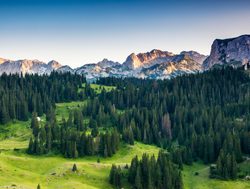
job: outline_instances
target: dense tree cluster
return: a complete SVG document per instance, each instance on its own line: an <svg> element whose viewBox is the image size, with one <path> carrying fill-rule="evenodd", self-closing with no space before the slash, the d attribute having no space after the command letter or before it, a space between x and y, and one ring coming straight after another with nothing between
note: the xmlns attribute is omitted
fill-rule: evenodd
<svg viewBox="0 0 250 189"><path fill-rule="evenodd" d="M37 119L37 115L35 112L32 117L31 126L33 132L33 136L30 140L28 149L28 153L33 154L43 154L48 153L53 151L58 152L69 158L74 158L86 156L96 155L100 155L106 157L111 156L116 153L119 148L120 136L116 129L95 135L94 137L91 135L86 133L85 127L83 125L83 121L82 114L79 110L75 110L74 113L70 113L68 120L63 119L62 124L58 124L53 109L46 115L47 122L44 126L40 125Z"/></svg>
<svg viewBox="0 0 250 189"><path fill-rule="evenodd" d="M65 102L82 99L88 95L91 90L87 88L81 93L78 92L79 87L86 81L84 77L79 75L74 75L67 73L61 74L54 72L48 76L28 75L23 76L17 75L10 75L2 74L0 77L0 124L4 124L14 119L25 121L27 121L30 116L31 112L37 112L38 116L40 116L48 111L57 102Z"/></svg>
<svg viewBox="0 0 250 189"><path fill-rule="evenodd" d="M220 151L217 162L216 167L211 166L210 172L211 174L210 175L211 177L227 179L236 179L237 177L237 171L238 169L237 162L241 162L242 161L242 157L240 147L240 142L239 138L235 135L229 133L228 135L227 135L222 148Z"/></svg>
<svg viewBox="0 0 250 189"><path fill-rule="evenodd" d="M210 175L213 179L213 177L217 178L230 179L236 179L237 177L237 168L238 170L236 159L234 154L225 153L222 149L221 151L218 158L217 162L216 167L211 166L210 169Z"/></svg>
<svg viewBox="0 0 250 189"><path fill-rule="evenodd" d="M116 165L112 165L110 172L109 179L110 184L114 185L117 188L122 188L122 182L121 184L122 175L122 171L120 166L117 167Z"/></svg>
<svg viewBox="0 0 250 189"><path fill-rule="evenodd" d="M143 154L142 158L140 161L137 156L132 159L131 164L128 171L128 180L131 185L136 189L182 189L183 187L181 172L176 165L174 165L170 159L169 155L160 150L157 160L154 155L150 157L146 154ZM121 178L123 175L120 167L117 167L113 165L110 172L110 183L120 188L121 186Z"/></svg>

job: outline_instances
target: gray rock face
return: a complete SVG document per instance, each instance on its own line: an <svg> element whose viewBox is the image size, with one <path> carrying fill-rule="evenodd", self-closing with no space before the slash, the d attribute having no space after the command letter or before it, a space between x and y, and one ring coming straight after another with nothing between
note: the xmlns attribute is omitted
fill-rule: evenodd
<svg viewBox="0 0 250 189"><path fill-rule="evenodd" d="M125 62L122 64L107 59L103 59L103 60L97 63L86 64L79 68L73 69L68 66L63 66L55 60L50 61L48 64L37 60L21 60L15 61L0 59L1 64L0 65L0 74L4 73L4 72L8 74L12 73L25 74L34 74L36 73L40 75L45 74L49 74L54 70L61 73L69 72L79 74L85 75L87 79L92 80L101 77L126 77L149 78L154 78L158 79L171 78L181 74L190 73L194 73L201 70L201 63L205 56L193 51L185 51L180 54L176 55L167 51L155 50L149 52L129 55Z"/></svg>
<svg viewBox="0 0 250 189"><path fill-rule="evenodd" d="M195 61L200 64L203 64L204 61L208 56L203 55L195 51L183 51L179 54L182 55L186 55L188 56Z"/></svg>
<svg viewBox="0 0 250 189"><path fill-rule="evenodd" d="M56 71L60 73L67 73L68 72L73 73L76 71L70 67L66 65L67 66L62 66L57 69Z"/></svg>
<svg viewBox="0 0 250 189"><path fill-rule="evenodd" d="M141 53L137 54L137 55L133 53L127 57L126 61L122 64L125 66L129 68L130 69L135 69L152 66L156 64L160 64L164 62L168 62L173 58L174 54L167 51L163 51L155 49L151 51L146 53Z"/></svg>
<svg viewBox="0 0 250 189"><path fill-rule="evenodd" d="M250 61L250 35L244 35L234 38L227 39L221 40L222 39L217 39L213 42L210 55L204 62L202 67L206 70L213 67L215 64L224 65L242 66L243 62L247 62Z"/></svg>
<svg viewBox="0 0 250 189"><path fill-rule="evenodd" d="M155 79L168 79L184 74L196 73L202 71L202 64L193 60L190 56L182 54L178 55L176 55L172 61L168 62L160 63L162 64L157 64L148 68L143 68L138 75L141 77Z"/></svg>
<svg viewBox="0 0 250 189"><path fill-rule="evenodd" d="M9 60L5 61L1 64L0 65L0 74L6 73L7 74L16 74L14 73L21 74L36 74L36 73L40 75L45 74L49 74L54 70L56 70L62 66L57 62L56 61L52 61L47 64L38 60L29 60L23 59L25 60L19 60L15 61Z"/></svg>
<svg viewBox="0 0 250 189"><path fill-rule="evenodd" d="M206 56L194 51L184 51L179 54L174 54L170 52L155 49L149 52L137 54L133 53L128 56L124 63L120 64L120 63L105 59L97 63L85 64L79 68L73 69L68 66L63 66L54 59L47 64L38 60L20 60L14 61L6 59L0 58L0 74L4 73L11 74L9 73L38 74L49 74L53 71L57 71L63 73L68 72L85 75L87 79L92 80L101 77L126 77L149 78L161 79L174 77L183 74L200 72L211 68L215 65L225 65L240 66L245 65L246 69L248 63L250 67L250 35L244 35L239 37L221 40L222 39L216 39L212 45L210 56Z"/></svg>

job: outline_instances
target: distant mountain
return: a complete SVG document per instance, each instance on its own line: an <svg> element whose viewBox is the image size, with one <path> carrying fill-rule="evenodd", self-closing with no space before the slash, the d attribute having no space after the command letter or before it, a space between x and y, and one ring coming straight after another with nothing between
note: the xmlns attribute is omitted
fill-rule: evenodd
<svg viewBox="0 0 250 189"><path fill-rule="evenodd" d="M137 54L137 55L133 53L127 57L126 61L122 64L125 66L129 68L130 69L135 69L145 67L149 67L156 64L160 64L166 62L168 62L173 58L174 54L166 51L163 51L155 49L151 51L146 53L141 53Z"/></svg>
<svg viewBox="0 0 250 189"><path fill-rule="evenodd" d="M38 73L39 75L44 74L50 74L54 70L60 72L69 72L74 73L81 74L85 75L87 79L92 80L101 77L127 77L150 78L155 78L159 79L175 77L177 75L188 73L194 73L201 70L202 58L203 60L205 56L193 51L185 51L180 54L176 55L167 51L163 51L154 49L152 51L144 53L140 53L136 55L133 53L127 57L126 61L122 64L106 59L96 63L85 64L79 68L73 69L68 66L63 66L55 60L46 63L36 60L23 60L13 61L4 59L0 59L3 63L0 66L0 75L4 72L8 74L13 73L33 74Z"/></svg>
<svg viewBox="0 0 250 189"><path fill-rule="evenodd" d="M0 58L0 64L1 64L7 61L7 59Z"/></svg>
<svg viewBox="0 0 250 189"><path fill-rule="evenodd" d="M126 61L122 64L105 59L99 63L86 64L74 70L78 74L84 74L88 79L92 79L100 77L126 77L149 78L156 78L158 79L169 78L185 73L194 73L201 70L203 60L207 57L205 56L193 51L187 51L180 54L176 55L167 51L163 51L155 49L149 52L136 54L133 53L127 57Z"/></svg>
<svg viewBox="0 0 250 189"><path fill-rule="evenodd" d="M203 64L204 61L208 56L203 55L195 51L183 51L179 54L183 55L187 55L192 59L200 64Z"/></svg>
<svg viewBox="0 0 250 189"><path fill-rule="evenodd" d="M73 69L69 66L66 65L64 66L59 67L56 71L62 73L70 72L71 73L75 73L75 70Z"/></svg>
<svg viewBox="0 0 250 189"><path fill-rule="evenodd" d="M211 48L211 52L208 58L204 61L203 68L206 70L211 68L215 65L225 65L240 66L249 61L250 59L250 35L243 35L235 38L225 39L216 39L213 43Z"/></svg>
<svg viewBox="0 0 250 189"><path fill-rule="evenodd" d="M93 80L100 77L132 77L143 78L162 79L175 77L179 75L201 72L217 65L223 65L241 66L244 64L249 63L250 57L250 35L245 35L234 38L226 39L217 39L213 42L210 55L206 56L194 51L184 51L179 54L174 54L170 52L156 49L152 50L149 52L136 54L134 53L130 54L122 64L104 58L101 62L85 64L83 66L73 69L67 65L63 66L58 62L54 60L47 63L47 64L38 60L20 60L14 61L6 59L0 58L0 74L6 72L7 74L14 73L32 74L36 73L40 75L43 74L49 74L53 71L62 72L68 72L85 75L88 80Z"/></svg>
<svg viewBox="0 0 250 189"><path fill-rule="evenodd" d="M38 60L26 60L28 59L14 61L10 60L8 60L1 59L0 62L2 61L2 63L0 65L0 74L4 73L4 72L8 74L15 73L22 74L20 73L27 74L34 74L36 73L40 75L45 74L49 74L54 70L56 70L62 66L57 62L55 61L51 61L47 64Z"/></svg>
<svg viewBox="0 0 250 189"><path fill-rule="evenodd" d="M202 64L198 62L197 62L189 56L185 54L179 54L181 55L177 55L171 60L173 61L166 62L152 66L147 68L143 68L139 74L140 74L140 77L155 79L165 79L165 78L169 79L175 77L179 75L186 74L194 73L198 72L202 70Z"/></svg>

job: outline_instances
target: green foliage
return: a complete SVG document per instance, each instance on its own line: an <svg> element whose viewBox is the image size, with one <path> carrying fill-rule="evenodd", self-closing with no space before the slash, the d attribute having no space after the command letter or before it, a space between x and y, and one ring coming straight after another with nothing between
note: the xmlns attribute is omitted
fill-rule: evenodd
<svg viewBox="0 0 250 189"><path fill-rule="evenodd" d="M29 117L32 112L37 112L37 116L41 116L49 111L51 107L54 107L56 102L68 102L73 100L77 100L84 99L84 95L78 93L78 88L82 83L86 81L84 77L77 75L73 75L68 73L64 74L53 72L50 76L26 75L25 77L17 75L10 75L2 74L0 77L0 107L1 105L0 114L0 124L4 124L10 121L15 119L23 121L27 121Z"/></svg>
<svg viewBox="0 0 250 189"><path fill-rule="evenodd" d="M40 128L37 120L36 113L33 113L33 117L31 123L31 127L33 130L33 138L31 138L29 143L29 147L27 151L30 154L38 154L36 155L45 154L54 151L59 152L66 157L70 158L74 158L86 156L90 156L99 154L105 157L109 157L116 153L119 148L120 142L120 136L116 129L109 132L98 134L98 129L95 134L89 135L84 131L82 114L79 110L74 110L74 114L70 113L67 121L63 120L61 125L57 124L56 118L54 113L52 113L46 118L47 122L44 127ZM95 121L90 121L92 127L97 127Z"/></svg>
<svg viewBox="0 0 250 189"><path fill-rule="evenodd" d="M238 163L242 161L242 153L249 154L249 148L250 108L250 78L245 72L227 67L219 70L215 69L199 74L178 77L174 79L158 81L152 80L143 80L132 78L128 79L108 78L103 78L98 80L98 84L102 84L116 86L117 90L99 95L98 98L88 103L84 111L89 116L95 117L99 119L99 116L94 116L103 109L109 118L122 134L124 141L132 145L134 140L141 141L148 144L155 144L159 146L170 150L173 160L182 169L183 163L191 165L195 161L201 159L205 164L216 163L222 148L226 154L232 154ZM123 114L114 115L113 109L123 110Z"/></svg>
<svg viewBox="0 0 250 189"><path fill-rule="evenodd" d="M182 189L183 185L181 173L171 161L168 155L162 151L160 151L158 155L158 159L156 160L155 156L153 156L149 157L147 154L143 154L142 158L140 161L136 155L132 160L128 172L128 179L129 183L134 187L132 188L141 189L150 189L152 188L159 189L163 188L168 189L176 188L174 189ZM109 178L113 178L114 172L116 171L116 167L112 166L110 173L111 177ZM109 183L114 184L114 181ZM117 172L120 173L120 170Z"/></svg>
<svg viewBox="0 0 250 189"><path fill-rule="evenodd" d="M122 175L120 166L116 167L118 166L112 165L109 177L109 180L110 184L114 185L115 187L119 189L120 188L122 188L121 179Z"/></svg>
<svg viewBox="0 0 250 189"><path fill-rule="evenodd" d="M77 167L75 163L72 168L72 172L76 172L77 171Z"/></svg>
<svg viewBox="0 0 250 189"><path fill-rule="evenodd" d="M231 179L235 179L237 178L237 174L238 168L237 163L235 157L235 155L233 154L225 153L222 149L217 160L216 168L214 169L211 168L210 173L212 178L216 178Z"/></svg>

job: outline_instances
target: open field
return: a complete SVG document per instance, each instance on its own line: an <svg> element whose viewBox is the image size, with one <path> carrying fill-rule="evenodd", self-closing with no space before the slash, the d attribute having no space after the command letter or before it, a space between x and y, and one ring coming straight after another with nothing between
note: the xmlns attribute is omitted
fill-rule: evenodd
<svg viewBox="0 0 250 189"><path fill-rule="evenodd" d="M155 154L157 155L159 148L152 146L137 143L133 146L122 146L122 147L115 156L106 159L100 158L100 163L97 163L97 157L90 157L75 159L66 159L60 156L49 155L45 156L31 156L26 154L21 151L17 152L13 151L2 151L0 155L0 188L4 188L4 186L8 186L15 185L19 188L35 188L39 182L42 188L63 188L67 189L72 188L102 188L104 189L113 187L108 182L108 177L110 168L113 163L123 165L130 162L135 155L141 156L144 152L150 154ZM75 162L78 169L78 173L74 173L70 170Z"/></svg>

